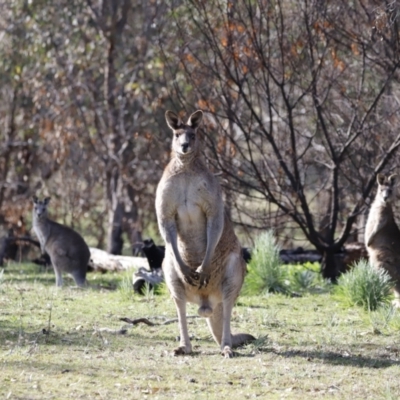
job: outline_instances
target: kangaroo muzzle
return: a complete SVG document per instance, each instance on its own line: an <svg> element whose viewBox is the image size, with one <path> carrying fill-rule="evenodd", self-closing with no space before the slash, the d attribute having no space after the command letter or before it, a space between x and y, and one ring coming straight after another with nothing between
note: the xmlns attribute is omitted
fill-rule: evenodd
<svg viewBox="0 0 400 400"><path fill-rule="evenodd" d="M184 143L181 145L182 151L183 153L187 153L189 149L189 143Z"/></svg>

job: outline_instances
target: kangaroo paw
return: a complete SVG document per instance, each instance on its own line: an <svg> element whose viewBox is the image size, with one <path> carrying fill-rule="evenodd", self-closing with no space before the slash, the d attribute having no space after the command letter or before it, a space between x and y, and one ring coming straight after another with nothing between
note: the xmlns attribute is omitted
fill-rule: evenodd
<svg viewBox="0 0 400 400"><path fill-rule="evenodd" d="M191 353L191 350L188 349L184 346L180 346L175 349L174 348L173 355L176 356L177 356L189 354Z"/></svg>
<svg viewBox="0 0 400 400"><path fill-rule="evenodd" d="M225 358L233 358L233 352L229 346L225 346L221 353L224 357Z"/></svg>

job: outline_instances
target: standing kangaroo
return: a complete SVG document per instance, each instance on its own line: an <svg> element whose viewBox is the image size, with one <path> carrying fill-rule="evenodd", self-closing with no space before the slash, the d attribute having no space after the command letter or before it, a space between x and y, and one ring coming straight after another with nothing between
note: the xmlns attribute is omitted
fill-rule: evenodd
<svg viewBox="0 0 400 400"><path fill-rule="evenodd" d="M395 221L392 208L392 203L394 195L395 174L387 178L381 174L377 174L378 189L377 194L371 206L366 226L365 235L365 243L369 255L370 263L376 268L381 268L387 271L391 277L395 282L395 288L394 290L396 299L394 303L398 308L400 305L400 231Z"/></svg>
<svg viewBox="0 0 400 400"><path fill-rule="evenodd" d="M50 200L49 196L41 201L34 195L33 200L34 205L33 210L33 228L39 240L42 253L46 251L49 255L56 275L56 285L60 287L63 283L62 274L64 272L70 273L74 279L77 285L82 287L86 285L86 278L87 268L90 257L90 252L88 247L83 238L77 232L70 228L48 219L47 208Z"/></svg>
<svg viewBox="0 0 400 400"><path fill-rule="evenodd" d="M186 303L190 302L199 305L198 314L206 319L211 332L226 358L233 357L232 347L239 346L255 339L252 335L246 334L232 335L230 327L231 312L244 280L246 266L242 257L240 244L233 230L233 226L225 210L220 186L217 180L205 165L201 155L201 147L197 132L203 116L202 111L197 111L190 116L185 125L172 110L165 113L166 122L173 132L172 155L157 188L156 199L156 210L160 232L166 244L166 249L163 267L166 282L176 305L180 332L180 346L173 351L175 355L188 354L193 352L188 333L186 314Z"/></svg>

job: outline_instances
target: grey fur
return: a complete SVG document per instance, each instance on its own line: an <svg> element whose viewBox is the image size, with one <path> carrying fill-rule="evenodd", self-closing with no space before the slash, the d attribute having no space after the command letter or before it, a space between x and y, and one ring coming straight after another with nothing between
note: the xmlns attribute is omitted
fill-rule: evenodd
<svg viewBox="0 0 400 400"><path fill-rule="evenodd" d="M48 218L47 208L50 200L49 196L41 202L35 195L33 198L33 228L39 240L42 252L48 252L56 275L56 285L60 287L63 283L62 272L70 273L78 286L82 287L86 285L86 278L87 268L90 257L90 250L81 235L69 227L60 224Z"/></svg>
<svg viewBox="0 0 400 400"><path fill-rule="evenodd" d="M394 305L400 307L400 231L395 221L392 206L392 202L395 196L395 180L396 174L386 177L382 174L377 175L378 191L370 209L365 231L365 243L369 255L369 259L372 266L386 270L395 282L395 298Z"/></svg>

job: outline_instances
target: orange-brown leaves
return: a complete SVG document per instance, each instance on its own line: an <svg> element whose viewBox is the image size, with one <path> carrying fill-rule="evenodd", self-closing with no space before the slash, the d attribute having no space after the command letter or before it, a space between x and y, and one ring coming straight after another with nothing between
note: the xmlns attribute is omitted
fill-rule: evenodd
<svg viewBox="0 0 400 400"><path fill-rule="evenodd" d="M213 104L208 100L203 99L199 99L197 103L199 108L203 110L207 110L212 112L213 113L215 112L215 108Z"/></svg>

